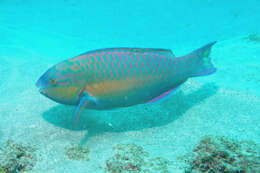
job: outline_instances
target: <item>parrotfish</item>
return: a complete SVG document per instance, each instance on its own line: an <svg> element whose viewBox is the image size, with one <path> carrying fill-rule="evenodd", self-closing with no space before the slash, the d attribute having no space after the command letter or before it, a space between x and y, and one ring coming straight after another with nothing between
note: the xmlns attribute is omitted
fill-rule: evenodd
<svg viewBox="0 0 260 173"><path fill-rule="evenodd" d="M216 42L212 42L184 56L177 57L168 49L140 48L111 48L89 51L78 56L63 61L55 65L46 71L37 81L36 85L39 89L41 94L61 104L73 105L77 105L74 117L74 123L76 123L83 109L109 110L121 107L126 107L139 104L150 103L156 102L164 98L172 93L189 78L199 76L204 76L214 73L216 69L211 62L210 56L211 48Z"/></svg>

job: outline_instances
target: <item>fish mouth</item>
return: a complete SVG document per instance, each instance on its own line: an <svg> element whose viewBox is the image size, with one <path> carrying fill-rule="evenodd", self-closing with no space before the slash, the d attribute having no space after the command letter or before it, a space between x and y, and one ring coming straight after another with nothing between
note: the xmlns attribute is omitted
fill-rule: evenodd
<svg viewBox="0 0 260 173"><path fill-rule="evenodd" d="M43 88L42 81L40 78L36 83L37 84L35 84L38 89L39 92L44 95L46 94L46 90L44 86Z"/></svg>
<svg viewBox="0 0 260 173"><path fill-rule="evenodd" d="M43 77L40 77L35 84L35 85L39 90L40 93L45 95L46 93L46 83L45 85L46 82Z"/></svg>

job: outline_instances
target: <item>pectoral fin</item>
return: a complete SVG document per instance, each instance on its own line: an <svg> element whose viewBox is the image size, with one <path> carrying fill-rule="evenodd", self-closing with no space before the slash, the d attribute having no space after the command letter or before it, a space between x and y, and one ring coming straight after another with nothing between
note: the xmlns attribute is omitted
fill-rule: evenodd
<svg viewBox="0 0 260 173"><path fill-rule="evenodd" d="M80 99L80 101L78 105L74 114L74 127L75 127L80 116L82 112L87 106L90 103L96 100L95 99L92 95L91 97L88 93L85 93Z"/></svg>

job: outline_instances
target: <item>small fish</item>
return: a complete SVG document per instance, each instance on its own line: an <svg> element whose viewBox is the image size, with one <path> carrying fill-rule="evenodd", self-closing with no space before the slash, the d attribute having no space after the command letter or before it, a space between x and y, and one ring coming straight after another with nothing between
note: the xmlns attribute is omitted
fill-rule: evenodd
<svg viewBox="0 0 260 173"><path fill-rule="evenodd" d="M59 103L71 105L77 105L74 117L74 123L76 123L83 109L86 108L100 110L107 110L140 104L156 102L169 95L173 92L190 77L203 76L211 74L217 70L212 64L209 56L212 46L217 42L213 42L187 55L179 57L174 56L171 50L167 49L153 49L131 48L115 48L101 49L87 52L73 58L64 61L55 65L46 71L39 79L36 84L42 94L51 99Z"/></svg>

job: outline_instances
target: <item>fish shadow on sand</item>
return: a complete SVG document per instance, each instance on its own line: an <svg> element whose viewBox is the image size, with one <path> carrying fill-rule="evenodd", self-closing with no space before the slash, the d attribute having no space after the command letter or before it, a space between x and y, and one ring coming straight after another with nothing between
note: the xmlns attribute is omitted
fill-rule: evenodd
<svg viewBox="0 0 260 173"><path fill-rule="evenodd" d="M73 115L75 110L75 106L70 106L60 105L53 107L42 114L43 119L50 123L63 128L73 130L87 130L88 132L84 138L80 143L85 143L89 137L101 134L107 132L122 132L162 126L170 123L182 116L184 113L192 107L200 103L204 100L213 95L217 92L218 88L215 84L205 84L200 88L196 91L186 95L179 89L174 95L162 102L157 104L151 104L139 105L121 109L114 111L103 111L85 110L81 116L76 127L73 126Z"/></svg>

